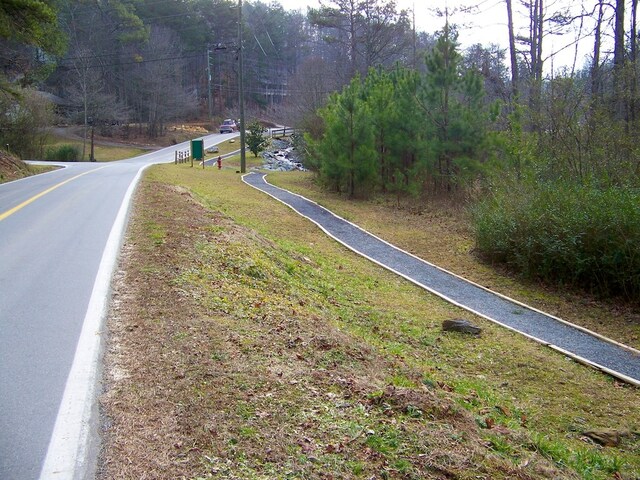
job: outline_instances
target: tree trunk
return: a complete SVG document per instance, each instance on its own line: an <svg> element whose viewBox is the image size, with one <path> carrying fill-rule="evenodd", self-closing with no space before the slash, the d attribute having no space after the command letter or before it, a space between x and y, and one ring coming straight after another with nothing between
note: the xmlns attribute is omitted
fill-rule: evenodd
<svg viewBox="0 0 640 480"><path fill-rule="evenodd" d="M84 161L86 153L87 132L88 120L88 105L86 81L83 84L83 110L84 118L83 133L83 137L82 154L81 161Z"/></svg>
<svg viewBox="0 0 640 480"><path fill-rule="evenodd" d="M602 85L600 61L601 34L603 15L603 0L599 0L598 5L598 14L594 38L594 44L593 63L591 69L591 87L592 105L596 105L598 102L602 93Z"/></svg>
<svg viewBox="0 0 640 480"><path fill-rule="evenodd" d="M542 78L543 62L542 58L543 20L543 0L535 0L530 9L530 57L531 55L530 90L529 105L531 110L532 124L532 131L539 131L540 119Z"/></svg>
<svg viewBox="0 0 640 480"><path fill-rule="evenodd" d="M538 0L538 12L537 16L538 20L537 44L536 67L537 68L536 75L539 81L543 80L542 79L543 67L542 48L543 32L544 16L543 5L543 0Z"/></svg>
<svg viewBox="0 0 640 480"><path fill-rule="evenodd" d="M348 187L349 197L352 198L354 197L355 189L355 183L354 179L355 169L355 149L356 143L355 138L355 124L354 113L355 112L351 111L349 121L350 148L349 157L349 168ZM353 110L355 110L355 98L353 107L352 105Z"/></svg>
<svg viewBox="0 0 640 480"><path fill-rule="evenodd" d="M349 17L350 27L350 39L351 73L350 78L354 77L357 71L357 34L356 15L356 11L357 7L354 0L351 0L350 5Z"/></svg>
<svg viewBox="0 0 640 480"><path fill-rule="evenodd" d="M517 53L515 43L515 39L513 21L512 4L511 0L506 0L507 7L508 21L509 45L511 65L512 100L512 104L516 104L518 102L519 92L519 80L517 60Z"/></svg>
<svg viewBox="0 0 640 480"><path fill-rule="evenodd" d="M614 115L617 120L625 120L624 82L625 45L624 18L625 0L616 0L615 15L614 46Z"/></svg>
<svg viewBox="0 0 640 480"><path fill-rule="evenodd" d="M637 50L637 12L638 0L632 0L631 9L631 17L630 36L631 40L630 55L632 70L632 74L630 80L630 88L631 86L629 111L631 123L635 122L637 115L636 109L637 103L638 79Z"/></svg>
<svg viewBox="0 0 640 480"><path fill-rule="evenodd" d="M637 59L637 12L638 0L632 0L631 7L631 18L630 33L631 43L630 47L631 55L631 62L635 63Z"/></svg>

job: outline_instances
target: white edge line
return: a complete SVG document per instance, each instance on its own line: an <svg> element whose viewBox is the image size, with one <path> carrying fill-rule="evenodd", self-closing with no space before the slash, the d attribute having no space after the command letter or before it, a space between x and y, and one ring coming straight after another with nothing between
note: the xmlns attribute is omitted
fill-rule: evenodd
<svg viewBox="0 0 640 480"><path fill-rule="evenodd" d="M91 162L61 162L57 161L37 160L23 160L23 162L29 165L44 166L57 166L63 168L67 168L72 164L76 164L89 163ZM50 173L48 172L42 172L45 173Z"/></svg>
<svg viewBox="0 0 640 480"><path fill-rule="evenodd" d="M266 194L290 208L299 215L313 223L327 235L350 250L367 259L417 285L433 294L454 305L528 338L536 342L547 346L581 363L602 371L633 385L640 387L640 381L628 376L610 369L552 344L535 336L528 334L468 307L425 285L362 253L333 235L317 222L303 214L290 205L267 192L244 181L244 177L252 173L242 175L243 182L261 192ZM380 238L357 225L337 215L316 202L296 193L281 188L271 184L263 176L263 180L267 185L281 189L291 194L299 197L316 205L335 217L346 222L386 244L426 264L451 275L459 279L520 306L547 316L607 342L623 348L633 353L640 354L638 350L566 321L536 309L516 300L477 284L454 273L448 271L414 255Z"/></svg>
<svg viewBox="0 0 640 480"><path fill-rule="evenodd" d="M98 389L98 375L100 363L104 321L108 307L111 277L116 264L132 196L144 170L152 164L148 164L141 167L127 189L106 243L96 277L71 368L66 384L44 463L40 475L40 480L59 479L83 479L95 466L89 455L92 430L96 420L94 411Z"/></svg>

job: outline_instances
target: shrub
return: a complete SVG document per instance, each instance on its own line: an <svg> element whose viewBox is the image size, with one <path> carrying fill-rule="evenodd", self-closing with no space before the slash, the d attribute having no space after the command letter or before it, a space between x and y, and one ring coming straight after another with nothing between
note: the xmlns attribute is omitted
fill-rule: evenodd
<svg viewBox="0 0 640 480"><path fill-rule="evenodd" d="M264 128L262 124L257 121L253 121L249 126L246 137L246 143L250 150L254 155L254 157L257 157L259 153L265 149L268 143L268 139L264 135Z"/></svg>
<svg viewBox="0 0 640 480"><path fill-rule="evenodd" d="M55 147L51 147L46 150L45 155L46 160L53 161L63 161L72 162L79 161L81 156L81 151L79 147L74 145L65 144Z"/></svg>
<svg viewBox="0 0 640 480"><path fill-rule="evenodd" d="M543 183L527 182L522 183L508 182L478 204L473 211L477 251L491 261L504 263L527 277L558 284L576 286L604 296L623 296L637 301L640 297L640 191L628 188L573 184L569 181L551 180Z"/></svg>

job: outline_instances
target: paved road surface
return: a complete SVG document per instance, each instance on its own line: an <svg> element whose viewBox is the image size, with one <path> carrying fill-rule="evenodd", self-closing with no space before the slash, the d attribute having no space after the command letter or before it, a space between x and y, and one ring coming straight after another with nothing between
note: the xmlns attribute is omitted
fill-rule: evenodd
<svg viewBox="0 0 640 480"><path fill-rule="evenodd" d="M99 333L105 311L109 282L127 217L129 199L141 170L150 164L173 161L175 148L188 148L188 143L128 160L109 163L74 163L56 171L0 185L0 480L27 480L39 478L45 457L49 450L48 466L60 472L42 471L42 478L70 478L80 470L93 468L91 462L84 464L84 457L91 453L83 446L78 450L64 451L73 441L72 434L86 435L86 423L95 409L84 412L80 418L83 425L72 425L77 408L86 408L84 401L72 398L74 392L95 392L70 375L72 366L80 367L82 378L95 382L96 374L90 370L99 365L99 357L86 342L78 345L85 325L84 338L90 343L96 339L99 348ZM205 147L220 142L236 135L213 135L205 138ZM60 460L70 460L81 464L61 467ZM70 399L64 413L62 407L64 392ZM54 427L66 438L52 438Z"/></svg>
<svg viewBox="0 0 640 480"><path fill-rule="evenodd" d="M337 216L319 205L300 196L274 186L267 182L264 174L251 173L242 177L245 182L284 203L316 224L332 237L354 251L387 268L447 300L463 308L532 338L580 361L607 372L632 384L640 385L640 351L619 345L548 315L496 294L441 269L401 250Z"/></svg>

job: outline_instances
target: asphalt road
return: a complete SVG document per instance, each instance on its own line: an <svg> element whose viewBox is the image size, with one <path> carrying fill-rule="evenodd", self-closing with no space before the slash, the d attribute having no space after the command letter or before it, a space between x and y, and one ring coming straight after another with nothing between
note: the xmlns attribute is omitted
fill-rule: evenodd
<svg viewBox="0 0 640 480"><path fill-rule="evenodd" d="M359 227L337 216L328 210L305 198L269 184L263 174L252 173L242 177L246 183L264 192L285 204L320 227L327 234L352 250L456 305L546 345L580 362L594 367L635 385L640 385L640 351L619 344L510 299L499 295L414 256L365 231Z"/></svg>
<svg viewBox="0 0 640 480"><path fill-rule="evenodd" d="M129 200L142 170L150 164L174 161L174 150L189 148L187 143L132 159L108 163L72 163L56 171L0 185L0 478L4 480L27 480L41 478L80 478L94 469L97 424L95 399L100 361L101 332L108 299L108 287L126 223ZM237 135L212 135L205 138L205 148Z"/></svg>

